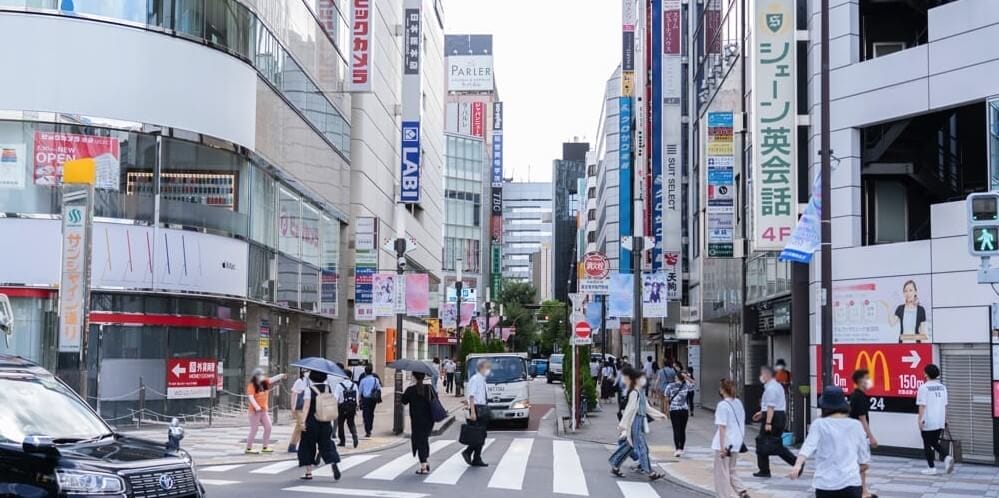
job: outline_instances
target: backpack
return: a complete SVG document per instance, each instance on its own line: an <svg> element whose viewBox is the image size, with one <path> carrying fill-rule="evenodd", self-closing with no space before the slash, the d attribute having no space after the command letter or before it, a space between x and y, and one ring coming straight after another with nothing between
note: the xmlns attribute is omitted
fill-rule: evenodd
<svg viewBox="0 0 999 498"><path fill-rule="evenodd" d="M356 411L357 405L357 390L355 385L351 382L348 387L346 383L342 384L343 388L343 401L341 405L344 412L352 412Z"/></svg>
<svg viewBox="0 0 999 498"><path fill-rule="evenodd" d="M327 385L325 391L321 392L314 386L310 386L314 394L315 412L315 417L317 421L324 422L331 422L337 419L338 413L338 405L336 399Z"/></svg>

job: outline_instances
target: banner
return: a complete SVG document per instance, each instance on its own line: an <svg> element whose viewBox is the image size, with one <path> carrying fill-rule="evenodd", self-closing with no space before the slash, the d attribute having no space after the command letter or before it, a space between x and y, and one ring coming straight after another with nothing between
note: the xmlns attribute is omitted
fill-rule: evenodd
<svg viewBox="0 0 999 498"><path fill-rule="evenodd" d="M421 120L423 100L422 95L421 64L422 17L421 12L422 0L405 0L403 25L405 33L403 40L403 61L402 94L401 153L399 202L406 204L418 204L422 201L421 184Z"/></svg>
<svg viewBox="0 0 999 498"><path fill-rule="evenodd" d="M834 343L896 344L901 343L932 343L932 295L931 280L927 274L909 277L890 277L834 282L832 295Z"/></svg>
<svg viewBox="0 0 999 498"><path fill-rule="evenodd" d="M85 197L81 199L77 196L77 201L63 203L62 214L62 230L61 275L59 291L59 333L58 352L80 352L82 336L86 322L89 308L88 304L89 288L87 281L90 264L88 250L88 232L87 227L91 214Z"/></svg>
<svg viewBox="0 0 999 498"><path fill-rule="evenodd" d="M833 381L847 393L853 390L852 373L860 368L868 370L873 386L866 392L870 399L870 411L905 413L917 413L915 402L918 389L924 382L923 370L927 364L934 362L933 344L834 344L832 354ZM822 346L816 346L816 365L822 365ZM821 376L815 382L821 384Z"/></svg>
<svg viewBox="0 0 999 498"><path fill-rule="evenodd" d="M817 172L813 183L809 201L803 213L792 232L787 244L781 252L778 259L782 261L788 261L807 264L811 261L813 255L819 249L821 242L821 211L822 207L821 190L821 175Z"/></svg>
<svg viewBox="0 0 999 498"><path fill-rule="evenodd" d="M586 305L586 312L585 310L586 321L593 330L599 330L602 322L602 307L600 302L588 302Z"/></svg>
<svg viewBox="0 0 999 498"><path fill-rule="evenodd" d="M96 189L119 190L120 178L120 146L117 138L109 137L35 131L34 136L34 183L38 185L55 186L62 184L62 172L65 161L88 158L93 158L96 163Z"/></svg>
<svg viewBox="0 0 999 498"><path fill-rule="evenodd" d="M485 138L485 102L481 101L476 101L471 104L472 111L471 134L474 136Z"/></svg>
<svg viewBox="0 0 999 498"><path fill-rule="evenodd" d="M23 189L25 185L26 169L26 144L0 144L0 189Z"/></svg>
<svg viewBox="0 0 999 498"><path fill-rule="evenodd" d="M682 174L684 159L682 152L682 64L681 41L684 35L680 0L656 0L662 3L661 23L662 37L661 43L662 49L660 78L654 81L661 83L662 120L660 137L662 144L653 151L661 153L661 164L662 172L660 197L662 221L660 229L662 233L662 267L667 277L667 301L678 302L682 300L682 253L683 247ZM656 61L655 53L652 61Z"/></svg>
<svg viewBox="0 0 999 498"><path fill-rule="evenodd" d="M797 117L796 94L797 89L795 23L795 0L768 0L756 3L753 19L753 52L751 59L754 82L752 124L753 170L752 174L753 218L752 248L757 251L780 251L790 237L797 218L797 184L796 177L797 151Z"/></svg>
<svg viewBox="0 0 999 498"><path fill-rule="evenodd" d="M733 112L708 112L707 149L707 188L706 197L707 203L706 212L707 216L706 235L708 257L730 258L734 256L735 226L734 222L735 214L734 153Z"/></svg>
<svg viewBox="0 0 999 498"><path fill-rule="evenodd" d="M338 318L338 303L337 299L338 287L338 274L334 271L326 270L322 270L321 275L321 288L320 313L324 315Z"/></svg>
<svg viewBox="0 0 999 498"><path fill-rule="evenodd" d="M442 324L445 329L456 329L456 303L447 303L443 305L441 318ZM466 327L470 325L475 312L476 304L461 302L461 327Z"/></svg>
<svg viewBox="0 0 999 498"><path fill-rule="evenodd" d="M350 60L351 66L351 92L370 92L372 87L371 75L372 29L371 19L370 0L351 0L353 15L351 54ZM337 9L334 5L323 6L330 9Z"/></svg>
<svg viewBox="0 0 999 498"><path fill-rule="evenodd" d="M407 313L409 316L420 317L425 317L430 315L429 299L429 277L427 273L406 274L405 299Z"/></svg>
<svg viewBox="0 0 999 498"><path fill-rule="evenodd" d="M376 245L378 237L378 227L377 218L371 217L359 217L355 225L356 248L355 257L355 294L354 298L355 320L362 321L370 321L376 319L372 305L373 291L373 277L377 269L378 255Z"/></svg>
<svg viewBox="0 0 999 498"><path fill-rule="evenodd" d="M631 318L633 315L633 309L634 275L627 273L614 273L611 276L610 300L609 304L608 315L619 318Z"/></svg>
<svg viewBox="0 0 999 498"><path fill-rule="evenodd" d="M666 277L664 273L658 272L643 274L642 303L643 316L647 318L662 318L667 316L667 302Z"/></svg>
<svg viewBox="0 0 999 498"><path fill-rule="evenodd" d="M630 97L622 96L619 101L619 233L622 238L632 236L633 228L633 174L631 158L632 150L632 132L631 119L632 105ZM621 272L632 272L631 251L626 249L621 244L619 255L619 267Z"/></svg>
<svg viewBox="0 0 999 498"><path fill-rule="evenodd" d="M372 281L373 292L372 304L375 317L382 317L393 316L396 312L394 303L396 291L395 286L395 274L386 272L374 273Z"/></svg>

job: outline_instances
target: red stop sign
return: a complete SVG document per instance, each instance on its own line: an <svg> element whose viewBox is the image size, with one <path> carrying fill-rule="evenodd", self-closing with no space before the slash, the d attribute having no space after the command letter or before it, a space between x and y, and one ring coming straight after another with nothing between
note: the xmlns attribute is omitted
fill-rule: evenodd
<svg viewBox="0 0 999 498"><path fill-rule="evenodd" d="M576 324L574 329L576 337L580 339L586 339L590 337L591 333L591 328L587 322L580 321Z"/></svg>

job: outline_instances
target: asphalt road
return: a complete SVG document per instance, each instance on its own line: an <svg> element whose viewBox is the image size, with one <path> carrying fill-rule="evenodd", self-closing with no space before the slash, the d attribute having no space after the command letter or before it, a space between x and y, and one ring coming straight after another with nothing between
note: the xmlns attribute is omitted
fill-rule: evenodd
<svg viewBox="0 0 999 498"><path fill-rule="evenodd" d="M548 386L542 380L532 383L532 417L528 430L508 429L501 424L491 428L484 459L490 466L485 468L468 468L457 454L464 448L457 443L458 422L440 437L431 438L430 476L415 475L416 463L407 444L381 452L345 457L341 464L343 476L339 482L333 482L329 467L320 468L312 481L298 480L302 473L293 459L280 462L206 467L199 469L199 475L211 497L234 498L281 496L347 496L397 498L416 498L473 495L477 498L573 496L644 498L700 496L664 481L651 482L637 474L625 479L615 479L609 474L607 460L610 450L606 445L594 442L564 439L554 435L553 397L559 394L560 385Z"/></svg>

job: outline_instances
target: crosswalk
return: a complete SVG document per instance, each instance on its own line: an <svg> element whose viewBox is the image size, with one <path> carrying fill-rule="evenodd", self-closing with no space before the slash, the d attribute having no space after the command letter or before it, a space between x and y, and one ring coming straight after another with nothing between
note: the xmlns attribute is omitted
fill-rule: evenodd
<svg viewBox="0 0 999 498"><path fill-rule="evenodd" d="M491 467L471 470L460 453L465 448L450 438L431 441L430 452L431 473L426 476L411 475L419 466L408 446L400 454L399 450L370 454L344 456L339 465L344 477L336 486L330 486L331 466L321 466L313 472L316 481L290 484L281 491L309 495L369 496L391 498L422 498L443 491L439 486L460 486L465 493L479 486L494 490L525 491L562 496L591 496L591 489L596 491L595 496L613 496L614 481L606 472L606 455L602 447L597 454L591 445L588 456L589 469L585 471L579 448L574 441L516 437L499 440L489 437L483 451L484 459L491 463ZM238 487L240 475L252 482L261 478L294 479L301 472L295 459L276 462L209 466L198 469L202 483L207 486ZM659 494L650 483L638 481L616 481L616 487L623 498L659 498ZM404 491L390 491L373 489L404 478L409 482Z"/></svg>

